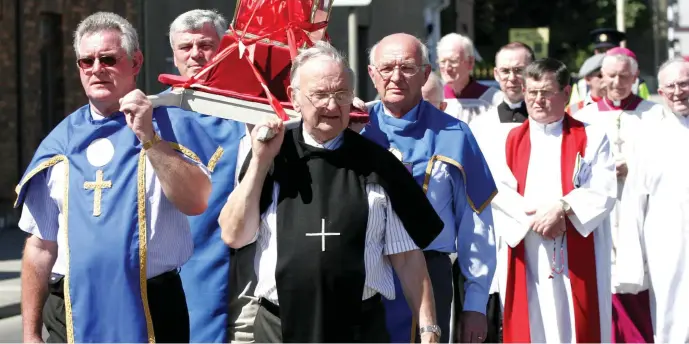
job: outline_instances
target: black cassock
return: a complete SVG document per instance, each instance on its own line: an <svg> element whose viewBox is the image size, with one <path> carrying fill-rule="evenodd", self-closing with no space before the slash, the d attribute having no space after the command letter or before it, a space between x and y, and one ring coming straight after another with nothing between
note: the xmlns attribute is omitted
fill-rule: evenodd
<svg viewBox="0 0 689 344"><path fill-rule="evenodd" d="M424 249L443 229L442 221L435 212L422 190L401 162L386 150L349 129L344 130L342 146L334 150L320 149L304 143L301 127L286 132L280 152L274 162L273 170L266 179L262 192L260 209L263 214L272 202L273 182L277 183L280 188L277 204L277 265L275 274L279 304L279 315L282 326L282 341L287 342L359 342L368 340L362 333L370 333L362 315L362 299L365 281L364 251L369 208L365 184L378 184L384 188L394 209L417 246ZM252 154L243 165L245 170ZM382 323L380 331L387 331Z"/></svg>

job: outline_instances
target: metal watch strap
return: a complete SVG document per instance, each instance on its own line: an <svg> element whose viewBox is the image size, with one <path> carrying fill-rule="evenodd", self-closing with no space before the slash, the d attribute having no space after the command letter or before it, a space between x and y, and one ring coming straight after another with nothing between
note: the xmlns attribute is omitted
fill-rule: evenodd
<svg viewBox="0 0 689 344"><path fill-rule="evenodd" d="M419 328L419 335L422 335L423 333L430 332L434 333L439 337L441 337L441 332L442 334L441 328L437 325L428 325Z"/></svg>
<svg viewBox="0 0 689 344"><path fill-rule="evenodd" d="M161 137L156 133L155 132L153 138L143 143L143 149L146 150L150 149L152 147L156 144L162 141Z"/></svg>

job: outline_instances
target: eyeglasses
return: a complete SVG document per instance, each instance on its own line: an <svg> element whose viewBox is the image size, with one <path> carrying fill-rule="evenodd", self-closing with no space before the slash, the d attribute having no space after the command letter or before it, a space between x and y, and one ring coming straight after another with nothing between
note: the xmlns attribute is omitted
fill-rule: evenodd
<svg viewBox="0 0 689 344"><path fill-rule="evenodd" d="M314 107L319 108L324 108L328 106L330 99L334 99L336 105L341 106L347 105L352 103L354 96L352 92L343 90L344 91L339 91L330 93L326 92L321 92L313 93L309 95L305 94L306 98L311 102Z"/></svg>
<svg viewBox="0 0 689 344"><path fill-rule="evenodd" d="M419 66L412 64L405 64L401 65L392 65L372 66L376 69L383 79L387 79L391 78L397 68L406 79L412 77L418 73L424 65Z"/></svg>
<svg viewBox="0 0 689 344"><path fill-rule="evenodd" d="M681 90L689 90L689 80L685 80L683 81L679 81L674 83L663 85L662 87L665 93L672 94L674 94L676 89L678 88Z"/></svg>
<svg viewBox="0 0 689 344"><path fill-rule="evenodd" d="M86 70L93 68L96 60L98 60L100 64L107 67L111 67L118 63L120 57L113 55L102 55L98 57L86 57L77 59L77 64L81 69Z"/></svg>
<svg viewBox="0 0 689 344"><path fill-rule="evenodd" d="M459 59L442 59L437 61L439 66L444 66L446 63L449 67L453 68L456 68L460 66L461 62Z"/></svg>
<svg viewBox="0 0 689 344"><path fill-rule="evenodd" d="M550 90L527 90L524 96L528 99L536 99L540 93L542 98L547 99L549 99L561 92L560 90L556 91Z"/></svg>
<svg viewBox="0 0 689 344"><path fill-rule="evenodd" d="M499 68L498 70L498 74L503 78L507 78L511 75L509 74L514 74L515 77L522 78L524 77L524 73L525 69L524 67L516 67L514 68Z"/></svg>

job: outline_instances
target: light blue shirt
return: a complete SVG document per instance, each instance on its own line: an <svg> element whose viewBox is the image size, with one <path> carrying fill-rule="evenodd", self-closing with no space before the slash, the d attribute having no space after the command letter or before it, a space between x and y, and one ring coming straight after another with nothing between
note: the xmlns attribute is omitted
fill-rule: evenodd
<svg viewBox="0 0 689 344"><path fill-rule="evenodd" d="M496 255L492 210L490 205L486 206L480 214L475 213L468 202L462 174L455 166L447 164L441 161L436 161L433 166L426 196L444 223L444 228L438 236L425 250L431 250L448 253L457 253L459 266L466 279L464 311L475 311L485 314L491 284L496 266ZM419 104L402 117L411 121L417 119Z"/></svg>

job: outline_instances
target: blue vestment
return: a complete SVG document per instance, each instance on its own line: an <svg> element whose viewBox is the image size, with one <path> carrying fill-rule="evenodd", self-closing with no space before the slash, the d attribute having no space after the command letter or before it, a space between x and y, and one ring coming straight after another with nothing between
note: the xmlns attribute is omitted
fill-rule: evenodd
<svg viewBox="0 0 689 344"><path fill-rule="evenodd" d="M61 212L64 218L63 233L67 239L66 273L64 279L64 290L67 338L69 342L147 342L154 339L153 327L148 303L146 269L147 263L147 237L146 154L134 133L128 128L123 113L117 113L100 120L92 119L88 104L65 118L41 143L17 188L18 197L15 206L22 204L27 191L30 192L32 177L61 162L65 165L65 188ZM153 125L157 133L175 149L197 162L204 162L211 158L203 154L216 148L215 143L186 111L176 108L160 107L153 110ZM102 166L94 166L93 159L87 157L87 147L98 139L108 139L114 148L113 157ZM95 189L105 185L99 192Z"/></svg>

